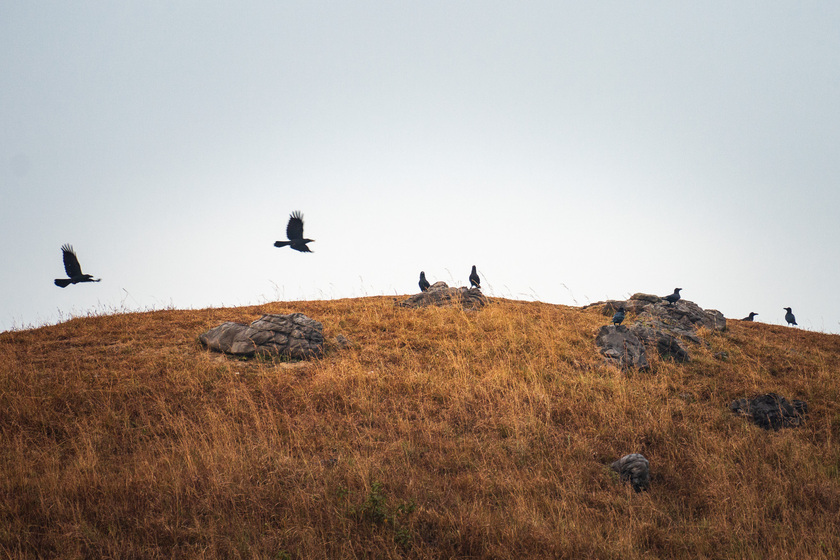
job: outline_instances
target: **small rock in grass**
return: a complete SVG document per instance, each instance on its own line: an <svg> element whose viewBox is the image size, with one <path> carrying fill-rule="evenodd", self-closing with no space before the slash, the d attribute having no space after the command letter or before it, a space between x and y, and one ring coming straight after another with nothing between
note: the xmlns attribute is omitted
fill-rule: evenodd
<svg viewBox="0 0 840 560"><path fill-rule="evenodd" d="M730 405L730 411L745 417L760 427L767 430L778 430L783 427L796 427L801 425L808 410L808 406L804 401L798 400L789 401L783 397L772 392L749 399L744 398L733 401Z"/></svg>
<svg viewBox="0 0 840 560"><path fill-rule="evenodd" d="M611 469L618 473L622 480L629 481L636 492L648 489L650 484L649 462L643 455L636 453L626 455L611 464Z"/></svg>

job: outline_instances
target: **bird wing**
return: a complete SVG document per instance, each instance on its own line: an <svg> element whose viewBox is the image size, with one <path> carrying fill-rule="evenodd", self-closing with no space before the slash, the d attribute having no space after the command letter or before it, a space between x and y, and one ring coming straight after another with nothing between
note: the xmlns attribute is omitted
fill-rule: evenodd
<svg viewBox="0 0 840 560"><path fill-rule="evenodd" d="M70 278L82 275L81 267L72 246L68 245L63 245L62 248L64 266L66 273Z"/></svg>
<svg viewBox="0 0 840 560"><path fill-rule="evenodd" d="M303 215L298 211L296 211L291 214L286 228L287 236L289 240L303 239Z"/></svg>

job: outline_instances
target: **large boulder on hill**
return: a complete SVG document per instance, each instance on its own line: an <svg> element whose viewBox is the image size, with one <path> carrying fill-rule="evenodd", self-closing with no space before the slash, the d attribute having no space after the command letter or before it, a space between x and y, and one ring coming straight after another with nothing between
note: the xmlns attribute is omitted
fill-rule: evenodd
<svg viewBox="0 0 840 560"><path fill-rule="evenodd" d="M460 306L466 309L477 309L482 307L488 303L487 299L481 292L479 288L450 288L445 282L439 281L430 286L428 290L411 296L396 304L403 307L417 308L431 306Z"/></svg>
<svg viewBox="0 0 840 560"><path fill-rule="evenodd" d="M604 325L598 332L596 336L596 345L608 361L625 369L632 367L643 369L650 368L646 356L645 347L641 340L625 326L618 326Z"/></svg>
<svg viewBox="0 0 840 560"><path fill-rule="evenodd" d="M800 400L787 401L785 398L774 393L769 393L749 399L744 398L733 401L730 406L731 411L748 419L762 428L777 430L783 427L793 427L800 426L808 410L807 404Z"/></svg>
<svg viewBox="0 0 840 560"><path fill-rule="evenodd" d="M617 472L622 480L629 481L636 492L648 489L650 484L649 462L643 455L636 453L626 455L612 463L610 466L613 471Z"/></svg>
<svg viewBox="0 0 840 560"><path fill-rule="evenodd" d="M601 308L604 315L611 317L619 307L624 307L627 313L639 315L645 312L651 317L667 323L672 327L688 332L696 331L701 326L713 331L722 331L726 329L726 319L719 310L704 310L695 303L684 298L674 304L670 304L663 298L652 294L636 293L626 301L618 300L609 300L588 305L583 309L596 308Z"/></svg>
<svg viewBox="0 0 840 560"><path fill-rule="evenodd" d="M693 302L683 299L671 305L664 298L650 294L636 293L627 301L610 300L589 305L584 308L600 308L603 315L611 317L619 307L624 307L627 314L635 314L635 320L630 327L630 333L638 338L648 347L655 348L661 356L683 362L690 360L690 354L682 341L686 340L696 344L704 343L697 330L702 327L712 331L721 331L726 329L726 320L721 312L714 310L704 310Z"/></svg>
<svg viewBox="0 0 840 560"><path fill-rule="evenodd" d="M690 360L690 356L687 349L683 345L677 337L670 333L668 329L660 326L650 326L645 323L636 322L628 330L640 340L643 345L655 347L661 356L679 362L686 362Z"/></svg>
<svg viewBox="0 0 840 560"><path fill-rule="evenodd" d="M324 338L322 324L301 313L293 313L286 315L275 315L267 314L247 325L233 322L227 322L200 335L199 341L211 350L244 357L262 356L271 357L279 356L300 359L318 356L323 353Z"/></svg>

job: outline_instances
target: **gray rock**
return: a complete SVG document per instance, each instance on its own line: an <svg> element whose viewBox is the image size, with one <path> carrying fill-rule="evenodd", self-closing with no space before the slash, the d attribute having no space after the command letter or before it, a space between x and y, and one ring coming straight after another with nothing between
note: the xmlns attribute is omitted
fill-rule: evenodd
<svg viewBox="0 0 840 560"><path fill-rule="evenodd" d="M650 367L646 357L645 347L641 340L625 326L618 326L604 325L597 333L595 342L600 352L610 362L624 369L633 367L644 370Z"/></svg>
<svg viewBox="0 0 840 560"><path fill-rule="evenodd" d="M665 299L657 295L641 293L637 293L630 297L630 301L640 302L640 304L649 304L662 303Z"/></svg>
<svg viewBox="0 0 840 560"><path fill-rule="evenodd" d="M648 296L656 300L651 302L640 299L616 300L608 300L604 302L598 302L583 307L583 309L587 309L595 307L602 308L602 313L606 316L612 316L621 307L625 308L626 313L638 314L644 311L645 307L662 299L657 296ZM632 298L647 296L644 294L635 294Z"/></svg>
<svg viewBox="0 0 840 560"><path fill-rule="evenodd" d="M774 393L770 393L749 399L744 398L733 401L730 406L731 411L744 417L763 428L777 430L783 427L795 427L801 425L808 410L807 404L803 401L797 400L790 402L785 398Z"/></svg>
<svg viewBox="0 0 840 560"><path fill-rule="evenodd" d="M695 331L698 327L703 326L711 330L722 331L726 329L726 319L720 311L714 310L704 310L692 301L682 299L670 306L663 298L652 294L636 293L626 301L620 300L609 300L586 305L583 309L600 308L605 316L612 316L621 306L625 307L626 312L638 315L646 311L650 316L686 331Z"/></svg>
<svg viewBox="0 0 840 560"><path fill-rule="evenodd" d="M663 356L681 362L690 361L690 355L683 340L698 344L706 343L698 334L698 329L702 327L714 331L721 331L726 329L726 319L718 310L704 310L693 302L682 299L671 305L663 298L652 294L636 293L626 301L610 300L589 305L584 308L600 308L603 315L611 317L620 307L624 307L628 315L635 314L635 320L628 328L646 345L657 350Z"/></svg>
<svg viewBox="0 0 840 560"><path fill-rule="evenodd" d="M648 489L650 484L649 462L642 454L634 453L625 456L613 462L610 466L613 471L617 472L622 480L629 481L636 492Z"/></svg>
<svg viewBox="0 0 840 560"><path fill-rule="evenodd" d="M466 309L477 309L482 307L488 303L487 299L481 292L479 288L451 288L444 282L440 281L431 285L428 290L411 296L396 304L402 307L417 308L431 306L460 306Z"/></svg>
<svg viewBox="0 0 840 560"><path fill-rule="evenodd" d="M199 341L211 350L244 357L263 356L269 357L280 356L298 359L320 356L323 352L324 337L322 324L301 313L295 313L286 315L265 315L248 325L231 322L227 322L200 335Z"/></svg>
<svg viewBox="0 0 840 560"><path fill-rule="evenodd" d="M655 346L660 355L665 358L670 358L677 362L686 362L690 361L690 356L687 350L676 337L661 326L651 327L643 323L635 323L629 330L634 334L647 346Z"/></svg>

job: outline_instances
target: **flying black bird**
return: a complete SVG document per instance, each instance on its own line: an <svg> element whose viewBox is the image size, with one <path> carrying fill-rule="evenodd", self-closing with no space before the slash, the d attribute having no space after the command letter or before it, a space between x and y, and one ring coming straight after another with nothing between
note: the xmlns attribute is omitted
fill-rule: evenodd
<svg viewBox="0 0 840 560"><path fill-rule="evenodd" d="M668 301L670 305L672 305L680 299L681 299L680 292L682 288L675 288L673 294L664 297L664 299Z"/></svg>
<svg viewBox="0 0 840 560"><path fill-rule="evenodd" d="M785 316L785 319L788 324L788 325L792 325L799 326L796 322L794 314L793 315L792 310L790 307L786 307L784 308L787 312Z"/></svg>
<svg viewBox="0 0 840 560"><path fill-rule="evenodd" d="M293 249L302 252L313 252L308 248L307 243L315 241L303 237L303 215L298 211L294 211L290 216L286 230L288 241L276 241L274 244L275 247L283 247L288 245Z"/></svg>
<svg viewBox="0 0 840 560"><path fill-rule="evenodd" d="M750 321L750 322L754 321L754 317L758 315L758 313L752 312L750 312L748 317L743 318L742 320L745 321Z"/></svg>
<svg viewBox="0 0 840 560"><path fill-rule="evenodd" d="M614 315L612 319L613 324L617 327L622 323L625 318L625 309L622 305Z"/></svg>
<svg viewBox="0 0 840 560"><path fill-rule="evenodd" d="M422 292L428 291L430 284L426 278L425 275L424 271L421 271L420 274L419 286Z"/></svg>
<svg viewBox="0 0 840 560"><path fill-rule="evenodd" d="M471 287L475 287L480 289L480 279L477 273L475 264L474 266L473 264L469 280L471 284Z"/></svg>
<svg viewBox="0 0 840 560"><path fill-rule="evenodd" d="M98 282L102 279L93 279L93 276L89 274L83 274L81 267L72 246L66 244L62 246L64 268L68 277L65 279L54 279L55 285L63 288L71 284L75 284L83 282Z"/></svg>

